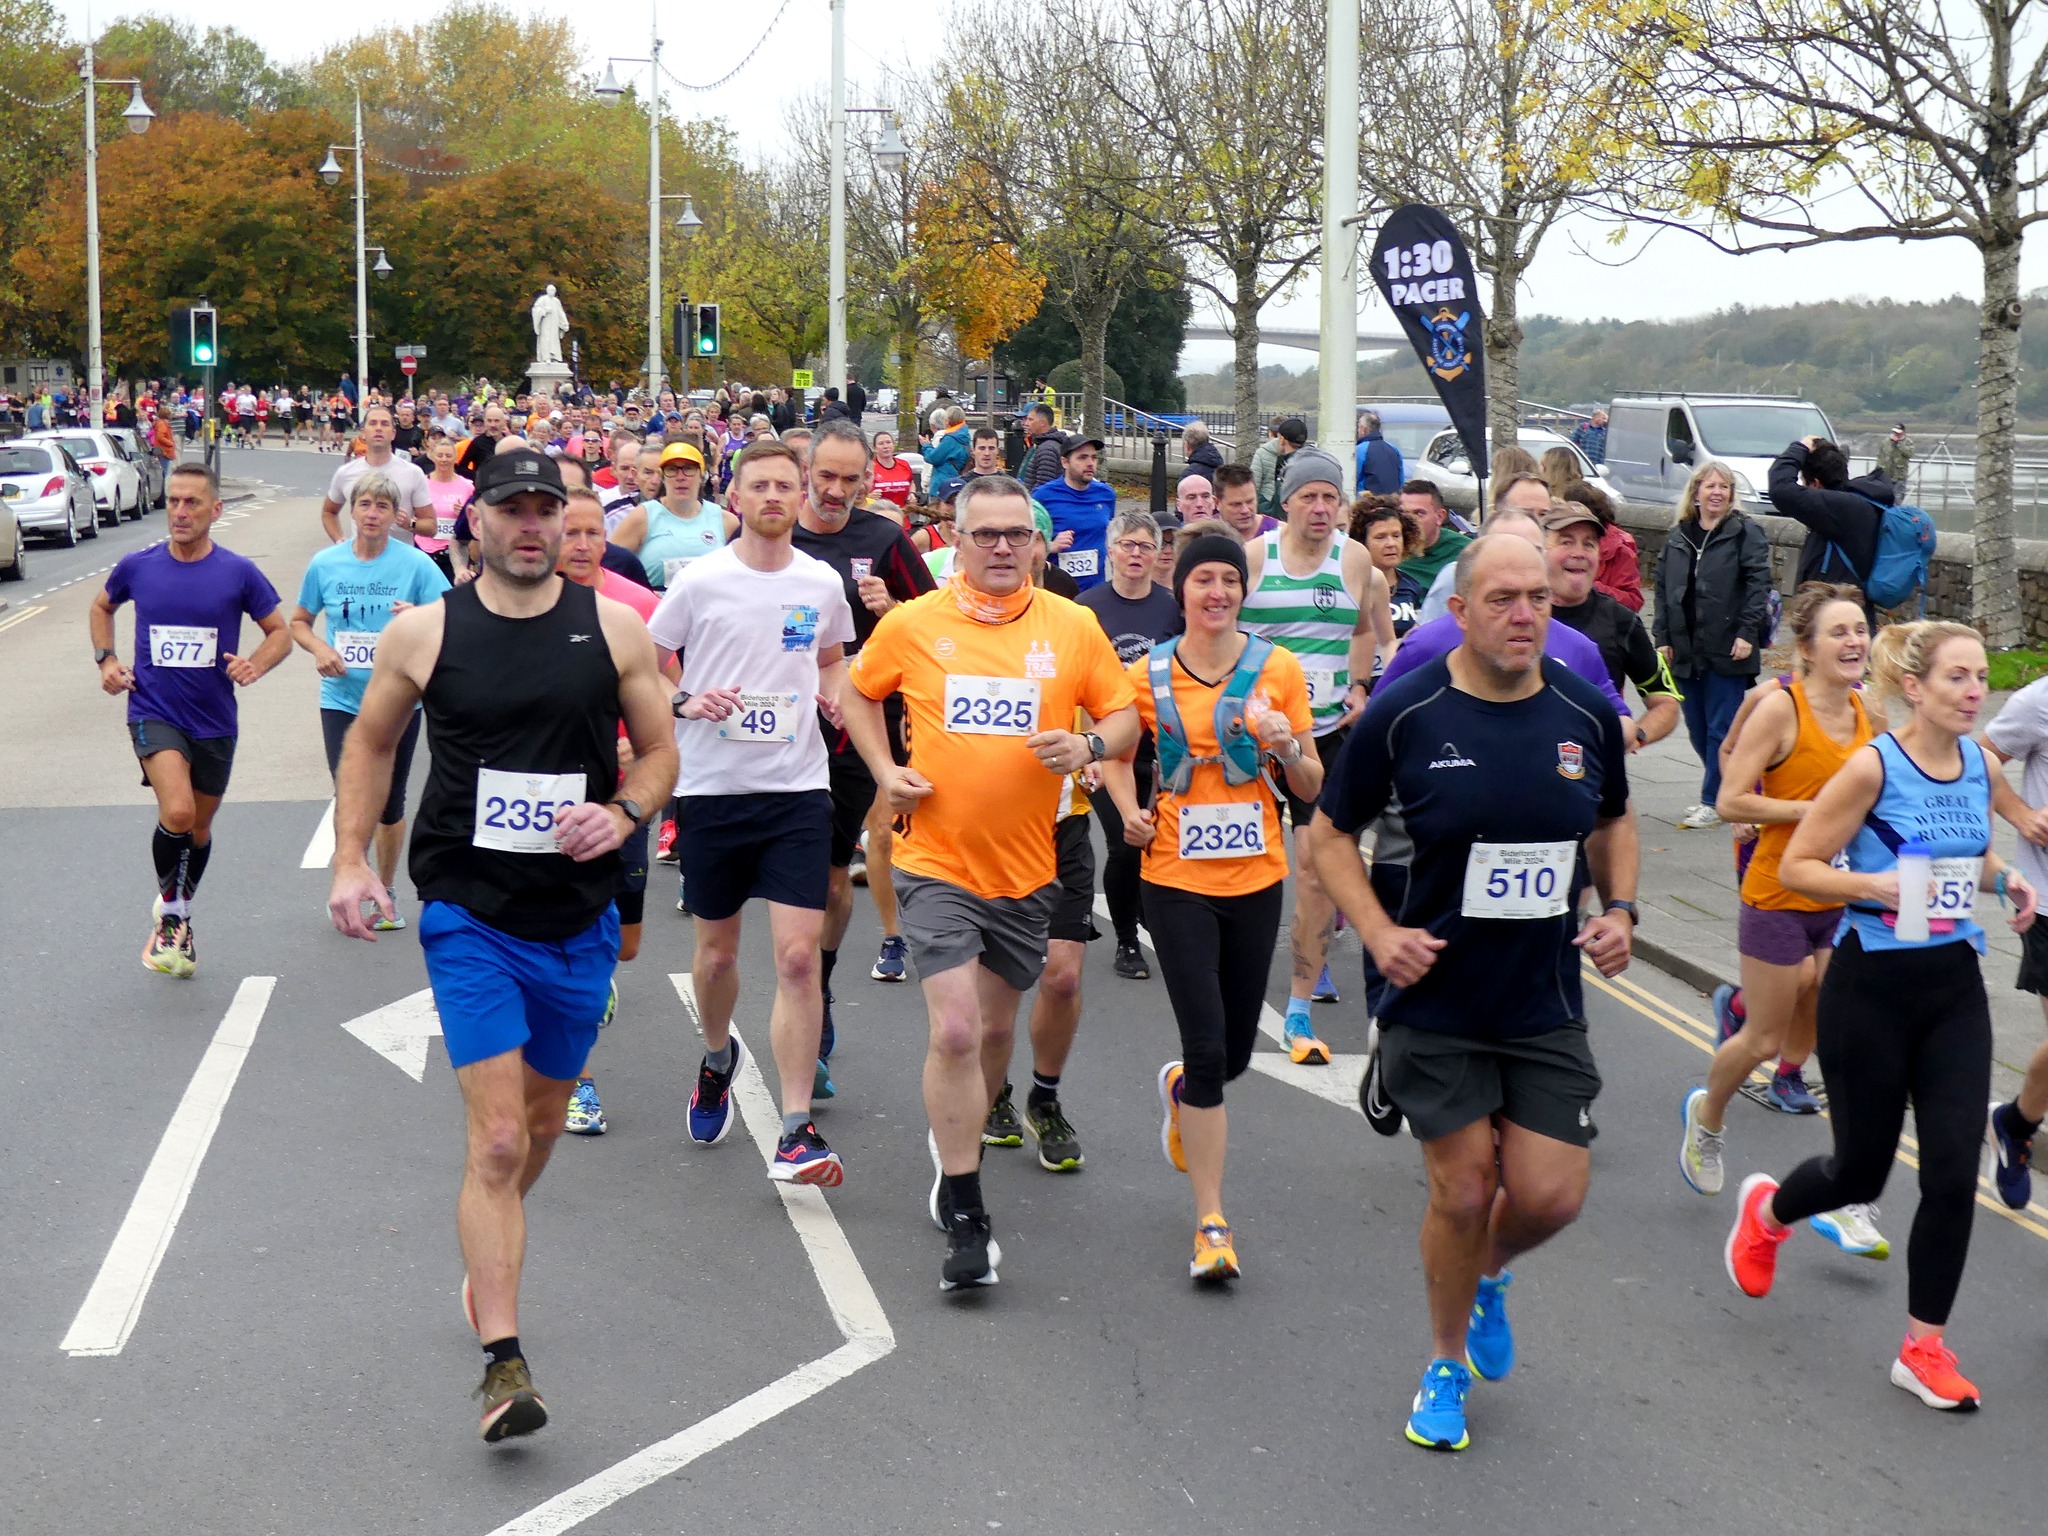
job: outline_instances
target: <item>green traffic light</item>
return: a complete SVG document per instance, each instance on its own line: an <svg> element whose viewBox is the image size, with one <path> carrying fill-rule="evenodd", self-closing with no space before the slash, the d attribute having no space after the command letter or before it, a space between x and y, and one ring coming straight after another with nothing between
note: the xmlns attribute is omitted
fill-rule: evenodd
<svg viewBox="0 0 2048 1536"><path fill-rule="evenodd" d="M213 349L203 343L194 348L194 361L202 364L211 363L213 359Z"/></svg>
<svg viewBox="0 0 2048 1536"><path fill-rule="evenodd" d="M717 343L715 338L708 336L699 337L698 348L701 354L710 355L715 351Z"/></svg>

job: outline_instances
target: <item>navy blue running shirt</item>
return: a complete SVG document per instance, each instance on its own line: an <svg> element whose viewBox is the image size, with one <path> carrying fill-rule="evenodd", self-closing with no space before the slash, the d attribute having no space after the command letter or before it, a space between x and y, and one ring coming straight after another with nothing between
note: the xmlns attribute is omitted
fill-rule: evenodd
<svg viewBox="0 0 2048 1536"><path fill-rule="evenodd" d="M1579 895L1588 880L1582 844L1599 822L1627 812L1628 791L1621 723L1601 691L1553 659L1543 661L1545 688L1527 699L1505 703L1482 700L1453 688L1447 660L1438 658L1376 691L1324 787L1319 806L1339 830L1355 836L1390 806L1398 807L1414 845L1407 894L1393 921L1449 941L1415 987L1389 990L1379 1022L1477 1038L1513 1038L1548 1032L1583 1018L1577 933ZM1555 917L1508 920L1463 916L1468 861L1474 843L1575 843L1567 910Z"/></svg>

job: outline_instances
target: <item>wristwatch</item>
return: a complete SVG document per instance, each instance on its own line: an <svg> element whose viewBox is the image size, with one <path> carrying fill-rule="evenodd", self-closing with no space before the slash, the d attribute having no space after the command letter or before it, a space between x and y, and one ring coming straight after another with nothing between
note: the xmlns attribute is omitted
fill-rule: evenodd
<svg viewBox="0 0 2048 1536"><path fill-rule="evenodd" d="M117 658L117 651L107 648L97 648L94 653L94 660L96 665L104 665L106 661Z"/></svg>
<svg viewBox="0 0 2048 1536"><path fill-rule="evenodd" d="M684 718L684 708L694 695L686 691L677 693L672 699L672 715L679 719Z"/></svg>
<svg viewBox="0 0 2048 1536"><path fill-rule="evenodd" d="M1609 912L1620 910L1627 913L1631 919L1632 926L1639 925L1640 919L1637 905L1634 901L1622 900L1609 900L1602 911Z"/></svg>
<svg viewBox="0 0 2048 1536"><path fill-rule="evenodd" d="M621 796L609 803L626 812L632 825L636 827L642 823L645 818L645 813L637 802L628 797Z"/></svg>
<svg viewBox="0 0 2048 1536"><path fill-rule="evenodd" d="M1083 733L1083 738L1089 749L1091 762L1101 762L1106 756L1106 744L1098 733Z"/></svg>

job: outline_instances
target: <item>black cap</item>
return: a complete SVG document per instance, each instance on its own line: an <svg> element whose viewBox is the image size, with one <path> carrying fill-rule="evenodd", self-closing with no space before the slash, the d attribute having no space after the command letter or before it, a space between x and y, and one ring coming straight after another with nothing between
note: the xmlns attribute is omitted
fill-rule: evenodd
<svg viewBox="0 0 2048 1536"><path fill-rule="evenodd" d="M1280 421L1275 428L1275 435L1299 446L1307 442L1307 430L1305 422L1299 417L1287 417Z"/></svg>
<svg viewBox="0 0 2048 1536"><path fill-rule="evenodd" d="M494 455L480 466L475 477L476 499L488 505L498 505L523 492L536 491L548 493L556 500L566 502L567 494L558 464L546 454L534 449L516 449Z"/></svg>
<svg viewBox="0 0 2048 1536"><path fill-rule="evenodd" d="M1060 449L1062 459L1083 447L1094 447L1099 453L1106 450L1106 443L1101 439L1076 434L1067 436Z"/></svg>

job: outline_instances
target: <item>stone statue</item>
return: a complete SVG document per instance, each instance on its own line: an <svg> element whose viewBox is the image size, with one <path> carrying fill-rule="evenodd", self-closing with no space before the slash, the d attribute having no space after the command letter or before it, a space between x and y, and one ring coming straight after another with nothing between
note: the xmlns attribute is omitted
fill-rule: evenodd
<svg viewBox="0 0 2048 1536"><path fill-rule="evenodd" d="M536 299L531 311L532 324L536 339L535 363L542 366L559 366L563 362L562 337L570 328L570 322L553 284L548 284L543 294Z"/></svg>

